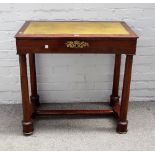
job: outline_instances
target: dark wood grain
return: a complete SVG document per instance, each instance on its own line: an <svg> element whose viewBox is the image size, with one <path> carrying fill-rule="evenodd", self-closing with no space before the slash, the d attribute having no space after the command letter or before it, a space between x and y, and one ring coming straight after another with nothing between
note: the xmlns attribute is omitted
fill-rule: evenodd
<svg viewBox="0 0 155 155"><path fill-rule="evenodd" d="M121 54L116 54L115 57L114 73L113 78L113 83L112 94L110 98L110 105L113 106L115 105L115 103L119 102L119 83L120 73L121 59Z"/></svg>
<svg viewBox="0 0 155 155"><path fill-rule="evenodd" d="M32 107L29 100L29 94L28 85L27 72L26 55L19 55L20 70L21 84L22 99L23 115L23 119L22 123L23 127L23 132L25 135L29 135L32 134L33 130L33 124L31 119L32 111Z"/></svg>
<svg viewBox="0 0 155 155"><path fill-rule="evenodd" d="M30 77L31 91L31 97L30 95L32 106L33 104L33 112L34 114L37 108L38 105L39 107L39 95L37 93L37 82L36 73L35 58L35 54L31 54L30 52L29 57L29 61L30 73Z"/></svg>
<svg viewBox="0 0 155 155"><path fill-rule="evenodd" d="M93 116L97 115L101 116L106 115L114 115L118 122L117 127L117 133L127 133L127 116L130 87L132 64L133 55L137 54L136 53L136 48L137 40L138 36L132 30L125 22L121 22L122 26L130 33L127 35L105 35L101 34L97 35L83 35L75 36L71 34L69 35L58 34L54 35L53 34L49 35L25 35L23 32L32 21L27 21L17 33L15 37L16 39L17 54L19 55L20 68L21 88L22 95L23 115L23 132L27 135L33 133L33 124L31 118L33 112L35 116L45 116L62 115L60 116L69 115L88 115ZM39 97L37 93L37 82L35 60L35 53L42 54L52 54L54 53L59 54L63 53L64 54L72 53L73 54L92 54L90 53L99 54L115 54L115 60L113 81L113 85L111 98L110 103L113 109L91 110L54 110L50 109L44 110L39 108ZM126 55L126 59L124 77L123 88L121 100L121 104L119 104L119 82L121 61L121 57L122 53ZM89 44L89 46L82 48L69 48L65 45L67 41L83 41ZM31 101L33 105L33 111L29 99L28 80L27 75L26 58L26 54L29 54L30 75L31 87ZM45 45L48 45L48 48L45 48Z"/></svg>
<svg viewBox="0 0 155 155"><path fill-rule="evenodd" d="M61 53L70 53L74 54L85 53L89 53L108 54L135 54L136 50L136 39L109 39L105 38L101 39L95 39L89 38L91 39L86 39L82 38L78 39L78 41L84 41L88 43L89 43L89 47L83 48L67 48L65 44L68 41L77 41L77 39L78 38L72 39L64 38L62 39L56 39L58 40L52 39L38 39L34 40L30 39L17 39L17 44L18 50L21 54L25 54L30 52L33 53ZM48 45L49 47L47 50L44 45Z"/></svg>
<svg viewBox="0 0 155 155"><path fill-rule="evenodd" d="M100 115L101 116L107 115L111 115L113 114L113 110L108 109L110 110L73 110L67 109L69 110L65 109L67 110L39 110L39 109L36 111L36 115L43 116L59 115L78 115L82 116L80 115L96 116Z"/></svg>
<svg viewBox="0 0 155 155"><path fill-rule="evenodd" d="M129 98L130 88L131 76L132 66L133 56L131 55L127 55L126 58L125 68L124 77L123 85L122 96L121 102L120 115L117 128L117 132L122 133L126 133L127 131L127 125L128 123L127 118L128 104Z"/></svg>
<svg viewBox="0 0 155 155"><path fill-rule="evenodd" d="M120 116L120 107L121 107L118 101L116 104L116 101L114 107L113 105L113 110L115 118L118 120Z"/></svg>

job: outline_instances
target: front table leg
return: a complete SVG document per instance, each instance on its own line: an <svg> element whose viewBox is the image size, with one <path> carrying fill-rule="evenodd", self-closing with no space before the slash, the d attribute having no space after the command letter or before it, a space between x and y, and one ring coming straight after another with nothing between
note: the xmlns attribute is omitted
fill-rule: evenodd
<svg viewBox="0 0 155 155"><path fill-rule="evenodd" d="M126 133L127 131L127 126L128 122L127 119L128 105L130 90L131 75L132 67L133 55L127 55L126 58L125 68L124 77L123 85L122 96L121 102L120 115L118 122L117 128L117 132L122 133Z"/></svg>
<svg viewBox="0 0 155 155"><path fill-rule="evenodd" d="M22 99L23 115L23 119L22 123L23 127L23 132L25 135L29 135L32 134L33 130L33 125L31 117L32 115L32 107L29 100L29 93L28 86L27 69L26 60L26 56L24 53L23 55L19 55L20 71L21 85Z"/></svg>

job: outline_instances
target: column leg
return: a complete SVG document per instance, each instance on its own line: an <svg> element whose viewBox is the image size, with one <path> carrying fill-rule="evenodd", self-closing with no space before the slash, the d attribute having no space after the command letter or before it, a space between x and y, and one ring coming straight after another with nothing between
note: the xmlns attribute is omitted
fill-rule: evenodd
<svg viewBox="0 0 155 155"><path fill-rule="evenodd" d="M119 102L119 94L118 96L119 92L118 94L119 90L119 83L120 73L121 59L121 54L116 54L115 56L115 60L114 71L113 82L112 95L110 97L110 104L112 107L117 103Z"/></svg>
<svg viewBox="0 0 155 155"><path fill-rule="evenodd" d="M130 87L131 77L132 67L133 55L127 55L126 58L125 68L124 77L123 86L122 95L121 104L120 111L120 115L117 126L117 132L122 133L126 133L127 131L127 126L128 122L127 120L128 104L130 91Z"/></svg>
<svg viewBox="0 0 155 155"><path fill-rule="evenodd" d="M36 73L35 58L35 54L29 54L29 60L30 72L30 76L31 90L31 95L30 97L33 108L33 112L35 115L35 112L38 106L40 105L39 100L39 95L37 93L37 82Z"/></svg>
<svg viewBox="0 0 155 155"><path fill-rule="evenodd" d="M19 55L20 70L21 86L22 99L23 115L23 119L22 123L23 127L23 132L25 135L29 135L32 134L33 130L33 125L31 117L32 115L32 107L29 100L29 96L28 83L27 72L26 55Z"/></svg>

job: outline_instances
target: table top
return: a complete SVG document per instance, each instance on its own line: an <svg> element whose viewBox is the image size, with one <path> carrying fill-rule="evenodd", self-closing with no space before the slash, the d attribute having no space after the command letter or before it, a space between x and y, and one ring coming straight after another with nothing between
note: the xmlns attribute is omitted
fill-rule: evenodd
<svg viewBox="0 0 155 155"><path fill-rule="evenodd" d="M132 37L137 38L137 36L125 22L117 21L71 21L27 21L22 27L16 35L15 37L17 38L20 37Z"/></svg>

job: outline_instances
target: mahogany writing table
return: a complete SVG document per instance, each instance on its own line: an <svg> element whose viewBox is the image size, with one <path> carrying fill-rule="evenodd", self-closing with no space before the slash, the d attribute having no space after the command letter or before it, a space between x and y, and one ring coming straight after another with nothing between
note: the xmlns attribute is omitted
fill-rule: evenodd
<svg viewBox="0 0 155 155"><path fill-rule="evenodd" d="M32 134L33 130L33 125L32 116L65 115L101 115L99 116L108 115L114 115L117 121L117 129L116 129L118 133L127 133L127 116L130 86L133 56L136 52L136 43L138 37L125 22L113 21L105 21L107 22L99 21L76 22L56 21L27 21L22 27L16 35L16 39L17 53L19 56L20 69L21 87L22 96L23 118L22 124L23 126L23 132L26 136ZM66 54L70 53L75 54L81 53L86 54L92 53L97 54L115 54L115 60L112 93L110 97L110 105L113 109L99 110L54 110L48 109L46 110L40 109L39 96L37 92L37 86L35 60L35 54L42 54L48 53L50 54L55 53L59 54L60 53ZM119 88L119 82L121 61L121 57L122 53L126 55L125 69L124 73L123 90L122 89L121 103L119 103L119 96L118 92ZM26 57L27 53L29 56L30 76L31 90L31 95L29 100L29 93L27 71L27 66Z"/></svg>

